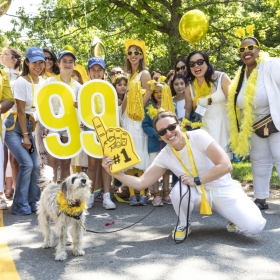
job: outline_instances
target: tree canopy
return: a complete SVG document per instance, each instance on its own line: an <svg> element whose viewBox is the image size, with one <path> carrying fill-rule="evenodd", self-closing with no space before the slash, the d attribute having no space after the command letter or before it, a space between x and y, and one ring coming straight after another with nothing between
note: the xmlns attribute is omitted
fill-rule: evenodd
<svg viewBox="0 0 280 280"><path fill-rule="evenodd" d="M217 70L224 71L232 76L235 71L240 60L237 47L240 43L240 38L236 34L236 30L251 25L255 26L254 36L259 39L263 48L273 56L277 56L280 52L279 20L280 16L279 0L187 0L68 0L44 0L37 15L28 15L22 8L13 20L14 28L3 35L8 39L8 44L19 49L23 52L31 45L52 48L56 53L66 45L72 45L75 50L79 63L86 65L87 60L91 55L91 41L94 35L98 36L104 44L106 49L106 62L109 69L117 65L123 66L125 61L124 40L131 38L144 40L147 46L148 66L150 71L159 69L166 73L173 68L177 59L186 56L194 49L191 44L181 38L178 28L181 17L187 12L194 9L198 9L205 13L209 21L209 28L205 37L195 45L195 49L203 49L210 55L211 61ZM23 30L27 30L27 37L22 38L20 34Z"/></svg>

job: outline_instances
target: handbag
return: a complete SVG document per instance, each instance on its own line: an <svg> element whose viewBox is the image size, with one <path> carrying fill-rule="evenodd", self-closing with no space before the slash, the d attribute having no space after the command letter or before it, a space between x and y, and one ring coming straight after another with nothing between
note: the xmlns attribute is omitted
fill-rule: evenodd
<svg viewBox="0 0 280 280"><path fill-rule="evenodd" d="M253 125L254 132L261 138L265 138L269 137L272 133L274 133L278 132L277 128L276 128L272 118L270 114L269 115L265 117Z"/></svg>

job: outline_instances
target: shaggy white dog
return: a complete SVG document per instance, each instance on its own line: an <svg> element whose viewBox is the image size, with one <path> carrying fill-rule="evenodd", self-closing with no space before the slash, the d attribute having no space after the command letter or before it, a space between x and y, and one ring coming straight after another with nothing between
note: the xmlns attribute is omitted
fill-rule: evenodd
<svg viewBox="0 0 280 280"><path fill-rule="evenodd" d="M80 224L81 220L84 224L85 218L85 212L86 202L90 195L91 182L85 173L75 174L71 175L60 185L53 182L49 183L49 180L43 171L43 176L41 176L41 186L43 187L44 183L42 181L43 179L48 185L43 189L37 210L39 224L44 235L44 241L42 248L54 247L54 235L51 226L51 220L54 220L54 231L59 238L58 244L56 248L55 261L62 261L67 258L66 247L66 242L71 243L73 237L73 255L80 256L86 254L82 248L82 243L83 229ZM70 233L72 233L72 239Z"/></svg>

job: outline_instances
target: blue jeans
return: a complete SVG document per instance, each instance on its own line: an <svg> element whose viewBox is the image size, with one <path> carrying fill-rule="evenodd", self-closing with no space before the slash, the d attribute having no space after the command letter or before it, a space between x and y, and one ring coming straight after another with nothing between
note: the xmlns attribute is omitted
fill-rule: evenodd
<svg viewBox="0 0 280 280"><path fill-rule="evenodd" d="M18 120L16 120L15 127L11 130L7 130L5 137L5 143L12 154L20 165L19 173L18 173L16 185L16 191L14 197L13 203L11 209L12 214L17 215L28 215L32 212L35 212L37 207L36 204L40 198L40 190L38 186L38 181L40 172L40 168L37 150L36 149L35 142L32 135L32 122L28 119L26 119L26 124L29 138L32 143L34 148L34 152L30 155L29 151L24 148L22 144L22 132ZM5 125L7 129L8 129L14 125L14 115L10 114L5 121Z"/></svg>

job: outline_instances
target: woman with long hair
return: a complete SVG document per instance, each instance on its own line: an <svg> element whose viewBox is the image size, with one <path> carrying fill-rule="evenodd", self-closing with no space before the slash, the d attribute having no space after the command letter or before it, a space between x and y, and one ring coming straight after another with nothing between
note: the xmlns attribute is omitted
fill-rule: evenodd
<svg viewBox="0 0 280 280"><path fill-rule="evenodd" d="M44 75L44 79L48 79L46 78L51 77L58 75L60 72L58 64L58 60L56 55L51 49L47 48L43 48L46 63L46 67Z"/></svg>
<svg viewBox="0 0 280 280"><path fill-rule="evenodd" d="M226 110L226 105L228 92L228 88L231 82L227 74L215 70L212 64L210 63L208 54L204 51L197 50L189 54L187 58L187 73L186 80L188 84L186 91L186 100L192 99L192 107L195 112L201 116L203 125L201 128L207 131L221 146L228 154L231 157L228 145L229 133L229 123Z"/></svg>
<svg viewBox="0 0 280 280"><path fill-rule="evenodd" d="M126 69L128 76L128 93L122 104L120 122L121 120L121 126L131 134L137 153L142 161L128 170L127 169L127 174L140 177L150 164L150 162L147 147L147 136L144 132L142 126L142 121L144 118L144 106L149 100L151 95L150 86L147 82L151 80L151 75L146 69L146 49L144 41L130 39L130 40L125 41L126 55ZM135 195L134 189L128 185L130 194L130 206L146 205L147 201L147 197L144 190L140 191L140 196L138 201Z"/></svg>
<svg viewBox="0 0 280 280"><path fill-rule="evenodd" d="M13 92L15 100L15 104L12 109L10 114L5 121L6 130L5 143L17 161L20 165L16 183L16 190L11 210L12 214L17 215L28 215L32 212L36 212L37 207L36 203L40 200L40 190L38 186L38 182L40 170L38 155L34 139L32 133L34 131L36 123L34 118L36 113L35 102L35 96L40 89L43 82L40 76L43 74L45 67L45 60L43 50L37 47L30 47L25 54L25 59L23 63L23 70L21 75L16 81L13 88Z"/></svg>

